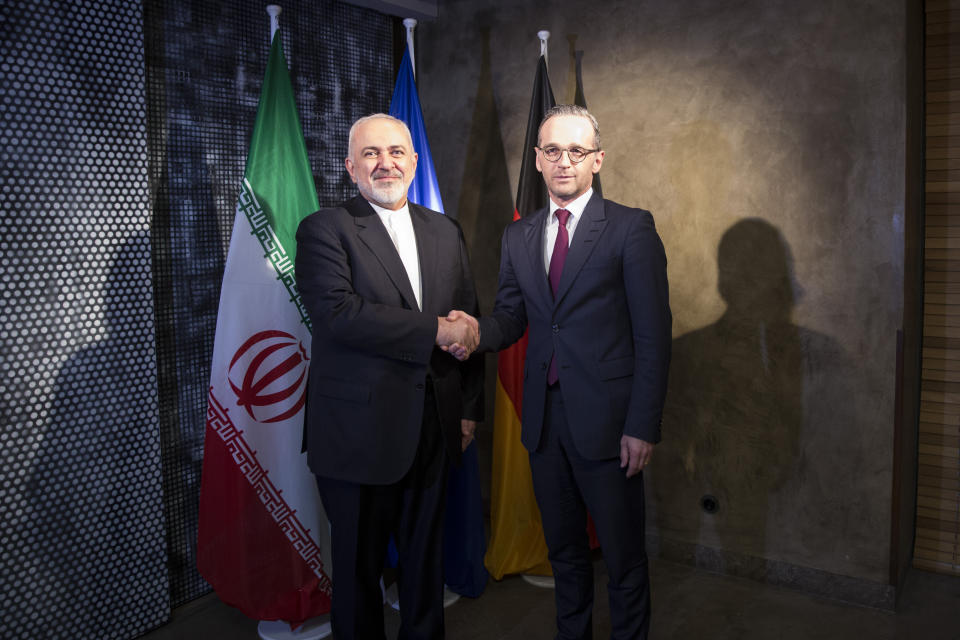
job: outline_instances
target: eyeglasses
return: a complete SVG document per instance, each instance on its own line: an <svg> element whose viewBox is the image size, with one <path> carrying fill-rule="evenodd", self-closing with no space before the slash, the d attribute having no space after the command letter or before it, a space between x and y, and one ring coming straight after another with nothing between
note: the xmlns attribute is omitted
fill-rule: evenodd
<svg viewBox="0 0 960 640"><path fill-rule="evenodd" d="M558 162L565 150L571 163L577 164L585 160L587 156L600 150L601 149L584 149L576 146L564 149L556 146L551 146L544 148L535 147L549 162Z"/></svg>

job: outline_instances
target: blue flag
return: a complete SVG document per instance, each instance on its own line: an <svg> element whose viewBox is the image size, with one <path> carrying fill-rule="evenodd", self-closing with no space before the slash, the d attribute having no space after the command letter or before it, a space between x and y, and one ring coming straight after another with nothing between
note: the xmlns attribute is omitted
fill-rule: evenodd
<svg viewBox="0 0 960 640"><path fill-rule="evenodd" d="M390 106L389 115L404 121L410 129L414 148L418 155L418 164L416 173L408 191L408 199L416 204L444 213L441 197L426 132L410 59L409 51L405 51L398 74Z"/></svg>
<svg viewBox="0 0 960 640"><path fill-rule="evenodd" d="M444 544L445 583L450 590L467 597L479 597L487 584L488 574L483 561L486 550L477 446L472 442L463 454L461 466L450 468L445 519ZM418 155L417 171L408 191L408 199L412 202L440 212L444 211L426 132L408 50L401 62L388 114L404 121L410 129L415 151Z"/></svg>

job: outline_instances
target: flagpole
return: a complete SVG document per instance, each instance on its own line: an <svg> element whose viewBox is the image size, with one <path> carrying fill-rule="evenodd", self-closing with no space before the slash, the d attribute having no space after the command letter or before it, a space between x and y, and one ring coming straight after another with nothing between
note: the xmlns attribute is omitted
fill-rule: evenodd
<svg viewBox="0 0 960 640"><path fill-rule="evenodd" d="M540 55L544 57L544 61L549 67L548 50L548 40L550 36L550 32L547 30L541 30L537 32L537 35L540 40L541 48Z"/></svg>
<svg viewBox="0 0 960 640"><path fill-rule="evenodd" d="M270 17L271 32L270 37L271 42L279 27L279 22L278 17L282 10L282 7L278 5L267 5L266 10Z"/></svg>
<svg viewBox="0 0 960 640"><path fill-rule="evenodd" d="M407 46L409 54L414 79L416 79L416 70L413 31L417 24L417 20L412 18L407 18L403 20L403 24L406 29Z"/></svg>

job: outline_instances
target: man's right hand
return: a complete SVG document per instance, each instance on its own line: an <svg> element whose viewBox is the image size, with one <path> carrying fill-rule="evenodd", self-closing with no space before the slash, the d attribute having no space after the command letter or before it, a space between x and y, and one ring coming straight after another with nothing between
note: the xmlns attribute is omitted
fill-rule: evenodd
<svg viewBox="0 0 960 640"><path fill-rule="evenodd" d="M478 322L475 318L461 311L454 310L446 317L438 317L438 329L436 343L442 349L463 362L477 347L479 340Z"/></svg>

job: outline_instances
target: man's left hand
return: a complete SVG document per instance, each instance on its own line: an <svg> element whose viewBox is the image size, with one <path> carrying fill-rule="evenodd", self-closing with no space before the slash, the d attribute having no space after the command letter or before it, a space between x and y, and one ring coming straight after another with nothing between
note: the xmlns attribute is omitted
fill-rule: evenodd
<svg viewBox="0 0 960 640"><path fill-rule="evenodd" d="M620 444L620 454L621 468L626 468L626 477L631 477L635 475L645 468L649 463L655 445L649 442L623 434Z"/></svg>
<svg viewBox="0 0 960 640"><path fill-rule="evenodd" d="M476 421L465 419L461 419L461 451L465 451L465 450L473 440L477 423Z"/></svg>

